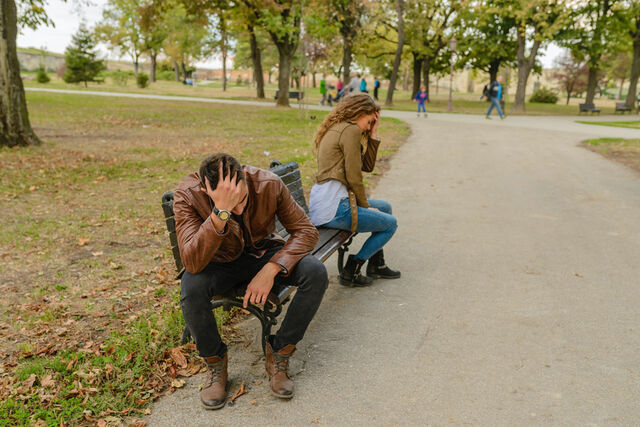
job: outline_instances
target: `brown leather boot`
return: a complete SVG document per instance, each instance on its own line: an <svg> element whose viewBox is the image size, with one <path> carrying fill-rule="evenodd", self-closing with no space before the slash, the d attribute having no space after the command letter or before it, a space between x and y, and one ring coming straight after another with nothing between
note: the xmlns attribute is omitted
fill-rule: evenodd
<svg viewBox="0 0 640 427"><path fill-rule="evenodd" d="M288 374L288 369L289 359L297 348L292 344L286 346L278 352L274 352L270 344L266 343L266 361L265 365L267 373L270 379L270 385L272 394L279 398L288 399L292 398L294 394L294 385L293 381Z"/></svg>
<svg viewBox="0 0 640 427"><path fill-rule="evenodd" d="M228 357L228 353L225 352L224 357L214 356L204 358L205 361L209 368L208 377L200 392L200 398L203 405L207 410L219 409L225 405L226 397L226 389L228 374L227 375Z"/></svg>

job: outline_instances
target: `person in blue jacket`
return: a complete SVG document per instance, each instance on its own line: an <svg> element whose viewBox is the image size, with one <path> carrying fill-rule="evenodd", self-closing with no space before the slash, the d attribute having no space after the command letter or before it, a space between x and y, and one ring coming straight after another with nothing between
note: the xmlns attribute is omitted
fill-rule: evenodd
<svg viewBox="0 0 640 427"><path fill-rule="evenodd" d="M414 100L417 104L417 117L420 117L420 111L422 110L423 113L425 118L427 117L426 109L425 108L425 104L428 100L428 94L426 90L426 86L422 85L424 86L421 86L421 90L415 95Z"/></svg>
<svg viewBox="0 0 640 427"><path fill-rule="evenodd" d="M360 84L360 92L368 93L366 79L365 81L364 75L361 79Z"/></svg>
<svg viewBox="0 0 640 427"><path fill-rule="evenodd" d="M502 100L502 76L498 76L496 81L492 82L488 89L488 94L490 101L490 105L486 114L486 119L490 121L490 115L494 107L495 107L501 119L504 119L504 115L501 108L500 103L501 98Z"/></svg>

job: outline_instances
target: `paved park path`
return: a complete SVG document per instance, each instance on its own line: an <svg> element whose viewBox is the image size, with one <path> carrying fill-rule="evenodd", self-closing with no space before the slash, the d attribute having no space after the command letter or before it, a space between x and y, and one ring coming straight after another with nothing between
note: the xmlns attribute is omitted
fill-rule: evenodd
<svg viewBox="0 0 640 427"><path fill-rule="evenodd" d="M402 280L378 282L368 289L348 289L336 284L335 258L327 262L332 283L323 303L295 357L296 398L282 402L268 394L258 341L235 344L230 354L231 393L245 380L251 392L239 398L234 406L208 413L199 406L198 389L202 376L189 379L186 387L155 403L149 425L350 425L638 425L640 418L640 174L578 146L584 138L603 136L639 137L640 131L575 124L575 117L510 117L503 121L487 121L481 116L431 114L427 120L405 112L384 112L409 122L413 134L392 160L391 167L372 195L391 201L400 227L386 250L389 264L403 271ZM257 325L251 320L244 325L250 338L257 336Z"/></svg>

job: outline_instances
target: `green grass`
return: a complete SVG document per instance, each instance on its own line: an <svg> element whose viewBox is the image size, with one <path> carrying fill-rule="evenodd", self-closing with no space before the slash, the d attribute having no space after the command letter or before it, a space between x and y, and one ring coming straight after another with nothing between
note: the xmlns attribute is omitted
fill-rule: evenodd
<svg viewBox="0 0 640 427"><path fill-rule="evenodd" d="M139 416L150 406L152 399L172 381L164 368L167 350L178 345L184 322L177 303L178 284L174 280L174 266L159 201L163 192L173 190L184 176L197 169L204 156L221 150L236 155L242 162L266 168L271 160L299 161L305 189L310 190L316 166L310 143L324 113L314 113L314 120L295 109L276 109L196 103L26 92L31 121L44 145L22 149L0 149L0 199L3 204L3 226L0 230L0 252L5 286L0 294L0 325L0 353L15 366L2 373L11 382L0 389L0 425L30 425L41 419L50 425L92 423L107 417ZM385 117L379 126L383 143L379 152L382 159L390 157L410 133L406 123ZM53 344L51 352L35 353ZM23 385L32 377L34 381L30 388ZM223 323L228 313L217 313ZM41 384L50 377L54 385ZM187 357L196 358L190 349Z"/></svg>
<svg viewBox="0 0 640 427"><path fill-rule="evenodd" d="M640 119L635 121L610 121L605 122L595 121L577 121L577 123L594 125L605 126L618 127L625 128L640 129Z"/></svg>
<svg viewBox="0 0 640 427"><path fill-rule="evenodd" d="M274 104L273 97L277 88L276 83L266 84L265 91L266 99L257 99L255 89L229 82L228 91L222 91L220 82L215 82L199 85L194 88L175 81L160 81L153 83L146 89L137 88L132 80L125 86L119 86L113 83L109 76L104 83L90 83L86 90L83 85L65 83L54 75L50 75L52 81L46 84L40 84L32 80L25 80L25 86L63 89L134 93L139 93L170 96L184 96L259 101ZM577 104L566 105L562 103L555 104L533 103L526 102L524 113L512 111L513 95L507 95L506 114L513 115L534 115L538 116L553 115L577 115L578 111L577 100L571 100ZM464 92L453 92L453 113L470 114L484 114L487 110L489 105L485 100L480 100L478 94L471 94ZM446 112L448 105L448 91L442 88L438 91L431 91L431 102L427 104L427 110L431 112ZM394 92L394 106L385 108L406 111L416 111L416 104L410 100L410 92L399 89ZM311 105L318 105L321 98L318 88L309 88L307 98L305 102ZM599 105L605 114L614 112L614 105ZM379 96L379 103L384 104L387 93L386 89L381 89ZM291 105L295 106L298 101L291 101ZM606 102L599 99L600 103Z"/></svg>

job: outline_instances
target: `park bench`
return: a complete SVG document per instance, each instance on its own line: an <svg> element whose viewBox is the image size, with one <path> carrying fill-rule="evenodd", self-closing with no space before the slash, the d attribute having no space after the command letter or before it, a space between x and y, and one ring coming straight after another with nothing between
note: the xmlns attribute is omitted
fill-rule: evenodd
<svg viewBox="0 0 640 427"><path fill-rule="evenodd" d="M304 92L300 91L289 91L289 95L288 98L291 99L302 100L304 97ZM277 90L275 94L274 99L276 99L277 100L279 96L279 90Z"/></svg>
<svg viewBox="0 0 640 427"><path fill-rule="evenodd" d="M284 304L290 300L296 288L295 286L284 286L278 289L274 286L264 306L248 304L246 310L253 315L260 321L262 330L261 335L263 351L273 326L277 324L276 318L282 311ZM338 269L341 273L344 265L344 256L355 235L349 231L321 228L319 230L319 241L311 254L324 263L334 252L338 251ZM297 162L289 162L285 164L278 162L271 162L270 170L281 178L298 204L308 213L308 209L303 190L300 171ZM177 279L185 272L181 259L177 240L173 207L173 192L167 192L162 197L162 206L166 222L171 247L178 274ZM227 312L232 307L242 308L243 300L248 281L225 294L213 296L212 302L212 310L221 307ZM289 235L280 222L276 218L276 230L283 238L288 239ZM182 344L186 343L191 335L189 331L185 326L182 338Z"/></svg>
<svg viewBox="0 0 640 427"><path fill-rule="evenodd" d="M626 112L631 112L632 110L632 108L628 107L625 102L617 102L616 105L615 109L615 113L621 112L621 114L624 114Z"/></svg>
<svg viewBox="0 0 640 427"><path fill-rule="evenodd" d="M600 109L596 109L594 104L592 103L583 103L579 104L579 114L582 114L583 112L588 113L595 114L595 113L599 114L601 110Z"/></svg>

